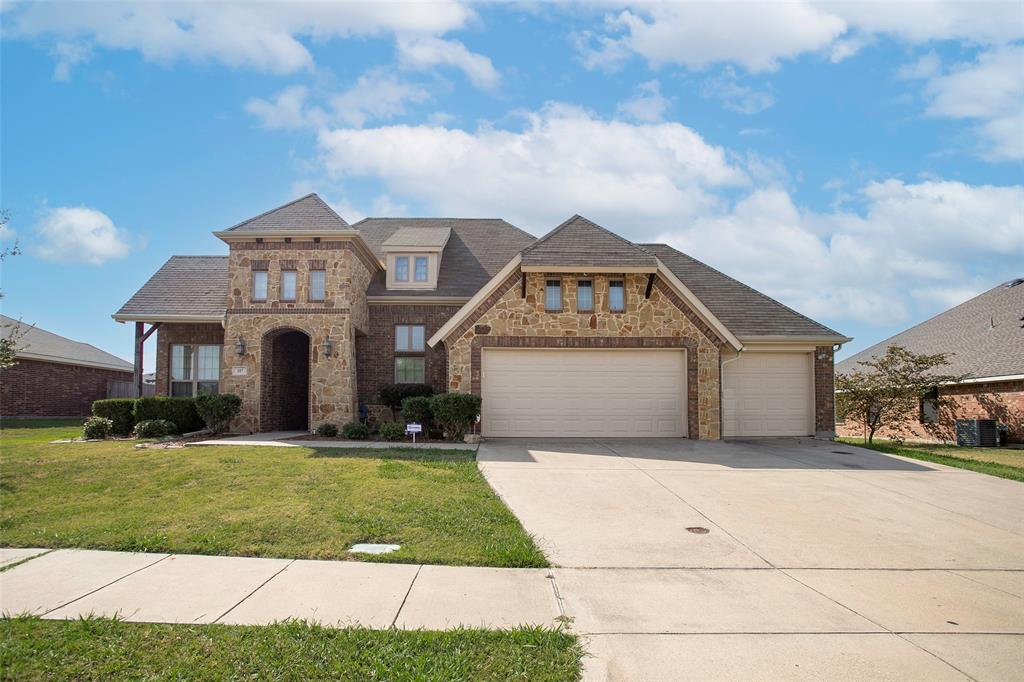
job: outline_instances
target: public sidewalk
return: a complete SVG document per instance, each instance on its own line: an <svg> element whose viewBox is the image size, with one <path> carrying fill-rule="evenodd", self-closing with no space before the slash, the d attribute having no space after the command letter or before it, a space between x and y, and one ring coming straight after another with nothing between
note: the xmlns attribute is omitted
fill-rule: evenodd
<svg viewBox="0 0 1024 682"><path fill-rule="evenodd" d="M253 446L288 447L374 449L409 448L463 450L475 451L479 445L474 444L443 442L392 442L337 440L320 440L305 431L282 431L280 432L268 432L189 442L186 446L217 446L230 445ZM309 436L300 440L294 440L299 436Z"/></svg>
<svg viewBox="0 0 1024 682"><path fill-rule="evenodd" d="M34 557L0 573L0 612L9 615L29 613L49 619L71 619L90 614L112 616L135 622L266 624L291 618L308 620L331 626L359 625L371 628L411 628L448 629L462 625L470 627L510 628L521 624L555 626L562 612L549 569L511 569L336 561L322 561L73 550L28 550L1 548L0 565Z"/></svg>

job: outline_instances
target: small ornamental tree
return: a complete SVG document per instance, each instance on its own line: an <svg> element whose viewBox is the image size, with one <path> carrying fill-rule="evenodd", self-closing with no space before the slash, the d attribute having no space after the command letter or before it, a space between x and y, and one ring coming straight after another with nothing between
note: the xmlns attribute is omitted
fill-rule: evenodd
<svg viewBox="0 0 1024 682"><path fill-rule="evenodd" d="M863 426L870 444L879 428L887 427L897 433L904 431L907 419L916 419L920 400L938 385L958 383L962 377L939 373L949 363L947 354L916 354L900 346L894 345L888 347L884 355L859 363L866 369L838 374L835 379L837 413ZM937 410L947 406L949 401L941 396L931 399Z"/></svg>

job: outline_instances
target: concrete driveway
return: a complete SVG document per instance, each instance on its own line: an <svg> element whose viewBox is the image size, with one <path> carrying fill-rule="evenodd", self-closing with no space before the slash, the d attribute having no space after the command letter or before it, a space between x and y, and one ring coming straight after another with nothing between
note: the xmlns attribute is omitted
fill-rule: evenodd
<svg viewBox="0 0 1024 682"><path fill-rule="evenodd" d="M720 442L676 440L492 440L480 446L480 469L557 566L553 573L563 610L588 643L587 679L657 680L684 679L1024 679L1024 485L962 470L889 456L849 445L804 439Z"/></svg>

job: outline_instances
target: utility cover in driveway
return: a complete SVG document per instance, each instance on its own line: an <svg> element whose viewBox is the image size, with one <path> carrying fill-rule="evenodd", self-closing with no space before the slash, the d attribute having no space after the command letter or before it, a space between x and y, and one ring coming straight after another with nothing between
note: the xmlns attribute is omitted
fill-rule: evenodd
<svg viewBox="0 0 1024 682"><path fill-rule="evenodd" d="M680 437L686 435L686 355L684 350L562 350L543 349L516 350L484 349L482 362L483 435L493 437Z"/></svg>

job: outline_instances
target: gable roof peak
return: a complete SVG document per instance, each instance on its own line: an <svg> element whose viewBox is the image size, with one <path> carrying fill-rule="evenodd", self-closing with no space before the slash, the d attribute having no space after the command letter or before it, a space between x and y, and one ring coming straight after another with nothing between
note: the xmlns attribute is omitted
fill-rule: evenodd
<svg viewBox="0 0 1024 682"><path fill-rule="evenodd" d="M625 267L656 268L657 262L655 256L642 247L579 214L575 214L522 251L522 263L527 266L538 266Z"/></svg>
<svg viewBox="0 0 1024 682"><path fill-rule="evenodd" d="M248 232L282 230L299 230L306 231L329 230L345 230L350 228L349 224L339 215L316 193L310 193L241 222L222 232Z"/></svg>

